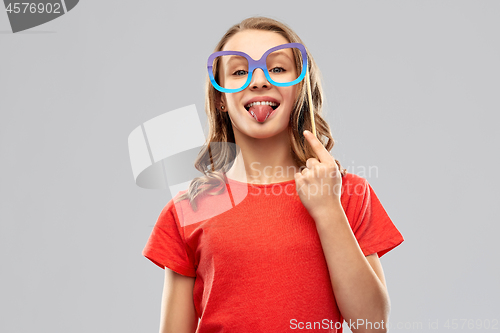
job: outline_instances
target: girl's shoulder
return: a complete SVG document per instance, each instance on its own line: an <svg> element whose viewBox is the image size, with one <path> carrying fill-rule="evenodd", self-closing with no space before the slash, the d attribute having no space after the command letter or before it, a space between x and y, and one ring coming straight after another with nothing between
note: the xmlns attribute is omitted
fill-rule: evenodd
<svg viewBox="0 0 500 333"><path fill-rule="evenodd" d="M354 197L363 197L367 190L369 184L367 180L363 177L352 173L347 172L342 179L342 196L346 199Z"/></svg>
<svg viewBox="0 0 500 333"><path fill-rule="evenodd" d="M355 185L360 184L364 186L369 182L363 177L353 173L346 172L346 173L342 179L342 184L351 185Z"/></svg>

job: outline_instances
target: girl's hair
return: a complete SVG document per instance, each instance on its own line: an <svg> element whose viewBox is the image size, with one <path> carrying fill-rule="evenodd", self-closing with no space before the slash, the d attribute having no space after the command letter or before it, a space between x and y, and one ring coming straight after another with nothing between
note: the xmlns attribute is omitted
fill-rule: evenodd
<svg viewBox="0 0 500 333"><path fill-rule="evenodd" d="M193 210L197 210L196 198L205 192L211 195L220 195L225 189L225 174L230 168L238 153L231 122L228 113L220 111L216 104L222 100L222 94L213 87L207 74L205 89L205 109L209 123L209 132L208 137L195 162L194 167L205 175L192 179L188 191L177 197L176 203L188 198ZM291 143L291 155L301 170L306 164L307 159L316 155L305 141L302 133L306 129L312 132L307 94L307 89L304 78L298 85L298 96L291 112L288 129ZM320 80L320 72L312 56L308 53L308 64L314 114L317 136L328 152L332 149L334 144L329 125L321 116L323 101L323 93ZM273 19L262 17L250 17L231 27L225 34L215 48L214 52L221 51L229 39L237 33L248 29L270 31L280 34L291 43L303 43L296 33L286 25ZM301 73L301 53L294 49L297 72ZM335 160L343 177L347 171L341 165L339 161ZM219 72L217 64L214 64L214 77L217 78ZM221 187L218 191L209 191Z"/></svg>

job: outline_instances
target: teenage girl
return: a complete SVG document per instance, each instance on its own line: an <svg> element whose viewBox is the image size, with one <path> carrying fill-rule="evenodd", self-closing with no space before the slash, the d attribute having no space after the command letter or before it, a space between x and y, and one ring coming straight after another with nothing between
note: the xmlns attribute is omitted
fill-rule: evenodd
<svg viewBox="0 0 500 333"><path fill-rule="evenodd" d="M206 92L206 109L210 128L206 146L201 151L194 166L205 175L192 181L188 190L179 192L163 209L142 254L166 271L161 310L160 333L252 332L295 332L303 329L309 332L342 332L342 321L346 321L353 332L386 332L390 303L383 271L379 258L402 242L403 237L392 222L366 179L347 172L329 153L334 144L328 125L321 116L323 95L317 66L300 39L289 27L275 20L261 17L251 17L230 28L222 38L209 58Z"/></svg>

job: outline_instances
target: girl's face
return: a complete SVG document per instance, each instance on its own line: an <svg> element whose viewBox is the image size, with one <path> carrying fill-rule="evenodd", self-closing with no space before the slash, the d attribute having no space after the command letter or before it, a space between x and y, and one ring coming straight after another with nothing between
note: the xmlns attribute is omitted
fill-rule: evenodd
<svg viewBox="0 0 500 333"><path fill-rule="evenodd" d="M250 84L246 89L236 93L227 93L222 95L225 102L225 111L229 112L235 134L236 137L238 132L249 137L258 138L267 138L279 134L287 129L291 113L296 97L298 85L283 87L274 86L269 83L261 69L256 69L253 74ZM246 30L239 32L229 39L223 49L223 51L229 50L244 52L254 59L260 59L267 50L275 46L288 43L286 39L276 32L256 30ZM251 113L249 103L256 102L273 102L272 107L276 109L262 122L258 121ZM225 75L225 65L222 63L219 75ZM292 49L288 49L291 58L293 59Z"/></svg>

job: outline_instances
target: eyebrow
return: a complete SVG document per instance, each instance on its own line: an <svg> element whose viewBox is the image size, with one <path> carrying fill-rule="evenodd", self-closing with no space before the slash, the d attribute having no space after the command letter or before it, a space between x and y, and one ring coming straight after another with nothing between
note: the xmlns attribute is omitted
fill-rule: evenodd
<svg viewBox="0 0 500 333"><path fill-rule="evenodd" d="M284 51L286 50L280 49L282 50L275 51L269 54L268 57L268 58L271 57L284 56L290 59L291 60L295 61L295 57L292 50L292 54L291 58L288 54L289 53Z"/></svg>
<svg viewBox="0 0 500 333"><path fill-rule="evenodd" d="M230 64L232 62L244 60L246 62L248 62L246 58L242 56L238 55L231 55L227 56L222 56L227 59L225 62L225 64Z"/></svg>

